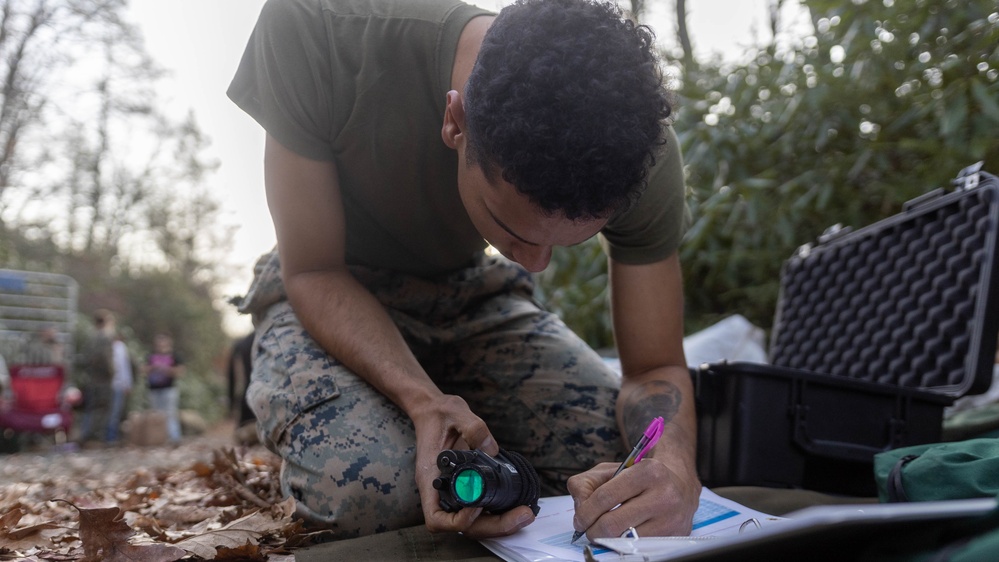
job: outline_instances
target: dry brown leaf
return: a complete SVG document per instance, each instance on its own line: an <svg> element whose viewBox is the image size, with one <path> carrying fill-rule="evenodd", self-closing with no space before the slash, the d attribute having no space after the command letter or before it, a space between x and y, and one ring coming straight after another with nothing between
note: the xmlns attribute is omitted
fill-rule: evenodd
<svg viewBox="0 0 999 562"><path fill-rule="evenodd" d="M166 532L160 525L156 518L146 515L140 514L133 512L127 512L125 515L126 521L135 529L154 539L164 540L166 537Z"/></svg>
<svg viewBox="0 0 999 562"><path fill-rule="evenodd" d="M290 518L296 513L296 502L293 497L289 497L276 504L270 510L277 515L283 518Z"/></svg>
<svg viewBox="0 0 999 562"><path fill-rule="evenodd" d="M9 510L0 517L0 533L6 532L14 528L26 512L20 507L16 507Z"/></svg>
<svg viewBox="0 0 999 562"><path fill-rule="evenodd" d="M143 487L137 488L130 488L122 491L118 498L117 505L124 511L134 511L139 509L149 503L149 488Z"/></svg>
<svg viewBox="0 0 999 562"><path fill-rule="evenodd" d="M217 547L237 548L246 544L257 545L259 540L262 535L281 528L283 523L274 520L259 512L253 512L216 530L209 530L196 536L174 543L193 554L209 560L214 559Z"/></svg>
<svg viewBox="0 0 999 562"><path fill-rule="evenodd" d="M220 561L263 562L268 560L268 555L264 554L258 545L253 545L247 544L236 548L221 547L217 549L215 560Z"/></svg>
<svg viewBox="0 0 999 562"><path fill-rule="evenodd" d="M160 521L167 521L172 523L188 525L199 523L206 520L219 517L223 510L217 507L204 508L195 506L175 505L165 505L157 514L156 519Z"/></svg>
<svg viewBox="0 0 999 562"><path fill-rule="evenodd" d="M9 538L15 540L24 539L36 534L43 534L50 531L63 531L67 529L59 525L50 522L48 523L41 523L34 525L13 530L7 534Z"/></svg>
<svg viewBox="0 0 999 562"><path fill-rule="evenodd" d="M25 519L29 521L36 519L31 517L25 518L26 513L23 508L17 507L0 516L0 542L4 547L13 551L18 551L40 546L53 546L52 537L67 531L59 525L49 522L36 523L17 528L17 524Z"/></svg>
<svg viewBox="0 0 999 562"><path fill-rule="evenodd" d="M286 540L282 546L288 550L315 544L323 541L327 537L332 534L332 530L307 531L301 521L295 521L287 530L285 533Z"/></svg>
<svg viewBox="0 0 999 562"><path fill-rule="evenodd" d="M18 562L48 562L64 560L76 560L76 558L67 558L65 554L59 553L51 553L46 551L42 552L31 552L27 554L20 552L16 554L7 551L2 547L0 547L0 561L16 560Z"/></svg>
<svg viewBox="0 0 999 562"><path fill-rule="evenodd" d="M51 523L46 523L22 529L18 529L15 533L10 533L6 537L0 534L0 542L6 547L15 550L20 550L29 549L35 547L50 547L55 546L58 541L52 539L58 538L69 531Z"/></svg>
<svg viewBox="0 0 999 562"><path fill-rule="evenodd" d="M77 508L80 514L80 537L83 544L83 557L80 562L173 562L187 555L186 551L167 544L133 545L127 541L135 532L122 518L122 511L117 507L107 507L105 508Z"/></svg>
<svg viewBox="0 0 999 562"><path fill-rule="evenodd" d="M77 508L80 514L80 530L81 538L84 542L98 545L113 542L119 540L125 540L132 535L133 531L121 517L123 513L118 506L110 507L86 508ZM66 501L72 505L76 505Z"/></svg>
<svg viewBox="0 0 999 562"><path fill-rule="evenodd" d="M105 553L96 558L85 556L79 562L176 562L189 554L184 550L168 544L135 545L127 543L115 545L112 551Z"/></svg>
<svg viewBox="0 0 999 562"><path fill-rule="evenodd" d="M191 469L196 475L203 478L211 476L214 470L211 466L206 463L202 462L196 462Z"/></svg>

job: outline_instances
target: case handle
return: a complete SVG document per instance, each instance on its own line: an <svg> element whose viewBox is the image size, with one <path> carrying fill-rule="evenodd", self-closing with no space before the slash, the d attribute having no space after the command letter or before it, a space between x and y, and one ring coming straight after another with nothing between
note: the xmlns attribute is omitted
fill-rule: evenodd
<svg viewBox="0 0 999 562"><path fill-rule="evenodd" d="M793 407L793 441L807 452L820 456L838 459L867 462L871 461L874 455L895 448L896 438L905 422L895 419L890 420L891 434L888 442L883 446L877 446L815 438L809 435L806 417L807 406L798 405Z"/></svg>

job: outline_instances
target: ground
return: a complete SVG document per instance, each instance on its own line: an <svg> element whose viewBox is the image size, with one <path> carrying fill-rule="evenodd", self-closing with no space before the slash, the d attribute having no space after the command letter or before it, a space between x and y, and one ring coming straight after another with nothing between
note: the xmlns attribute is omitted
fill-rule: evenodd
<svg viewBox="0 0 999 562"><path fill-rule="evenodd" d="M198 436L185 437L180 444L152 447L126 445L77 448L48 444L28 452L0 455L0 560L249 560L291 560L294 548L314 541L317 537L307 532L293 514L293 503L283 500L277 486L278 458L259 445L241 446L235 442L233 423L220 423Z"/></svg>
<svg viewBox="0 0 999 562"><path fill-rule="evenodd" d="M228 447L235 447L233 423L228 421L215 425L201 435L185 437L178 446L140 447L126 446L96 447L77 450L71 447L57 447L51 442L33 447L27 452L0 456L0 486L26 482L36 482L42 479L71 479L92 487L113 486L137 471L144 470L186 468L198 461L211 462L213 450ZM257 446L261 454L269 454L263 447Z"/></svg>

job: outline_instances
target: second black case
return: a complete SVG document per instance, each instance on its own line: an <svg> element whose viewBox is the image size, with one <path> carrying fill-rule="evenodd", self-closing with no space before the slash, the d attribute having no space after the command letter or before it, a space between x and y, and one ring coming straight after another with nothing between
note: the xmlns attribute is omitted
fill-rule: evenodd
<svg viewBox="0 0 999 562"><path fill-rule="evenodd" d="M873 455L884 450L940 440L944 408L960 396L985 392L991 382L999 323L999 272L997 268L997 226L999 222L999 180L975 166L961 172L954 191L937 190L907 204L902 212L857 231L840 230L825 234L818 244L804 246L782 267L781 290L769 352L771 364L716 362L692 370L698 409L698 468L703 483L709 487L741 485L799 488L850 495L874 495Z"/></svg>

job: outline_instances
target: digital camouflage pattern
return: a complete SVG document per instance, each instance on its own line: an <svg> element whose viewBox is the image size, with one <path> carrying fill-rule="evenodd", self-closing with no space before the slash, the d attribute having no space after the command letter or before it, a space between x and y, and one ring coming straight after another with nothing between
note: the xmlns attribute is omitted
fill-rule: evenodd
<svg viewBox="0 0 999 562"><path fill-rule="evenodd" d="M503 258L481 255L469 268L432 280L354 266L351 273L381 301L423 366L443 392L461 396L486 423L502 448L521 453L536 467L542 479L543 495L566 494L566 479L602 461L620 460L624 447L613 413L620 379L594 351L533 299L533 279L525 269ZM415 477L415 433L411 421L403 411L317 345L300 324L283 294L276 252L258 261L253 287L241 303L241 310L253 314L257 325L252 380L246 396L257 417L262 441L282 458L281 484L284 493L297 499L301 516L332 530L341 539L421 524L423 517Z"/></svg>

